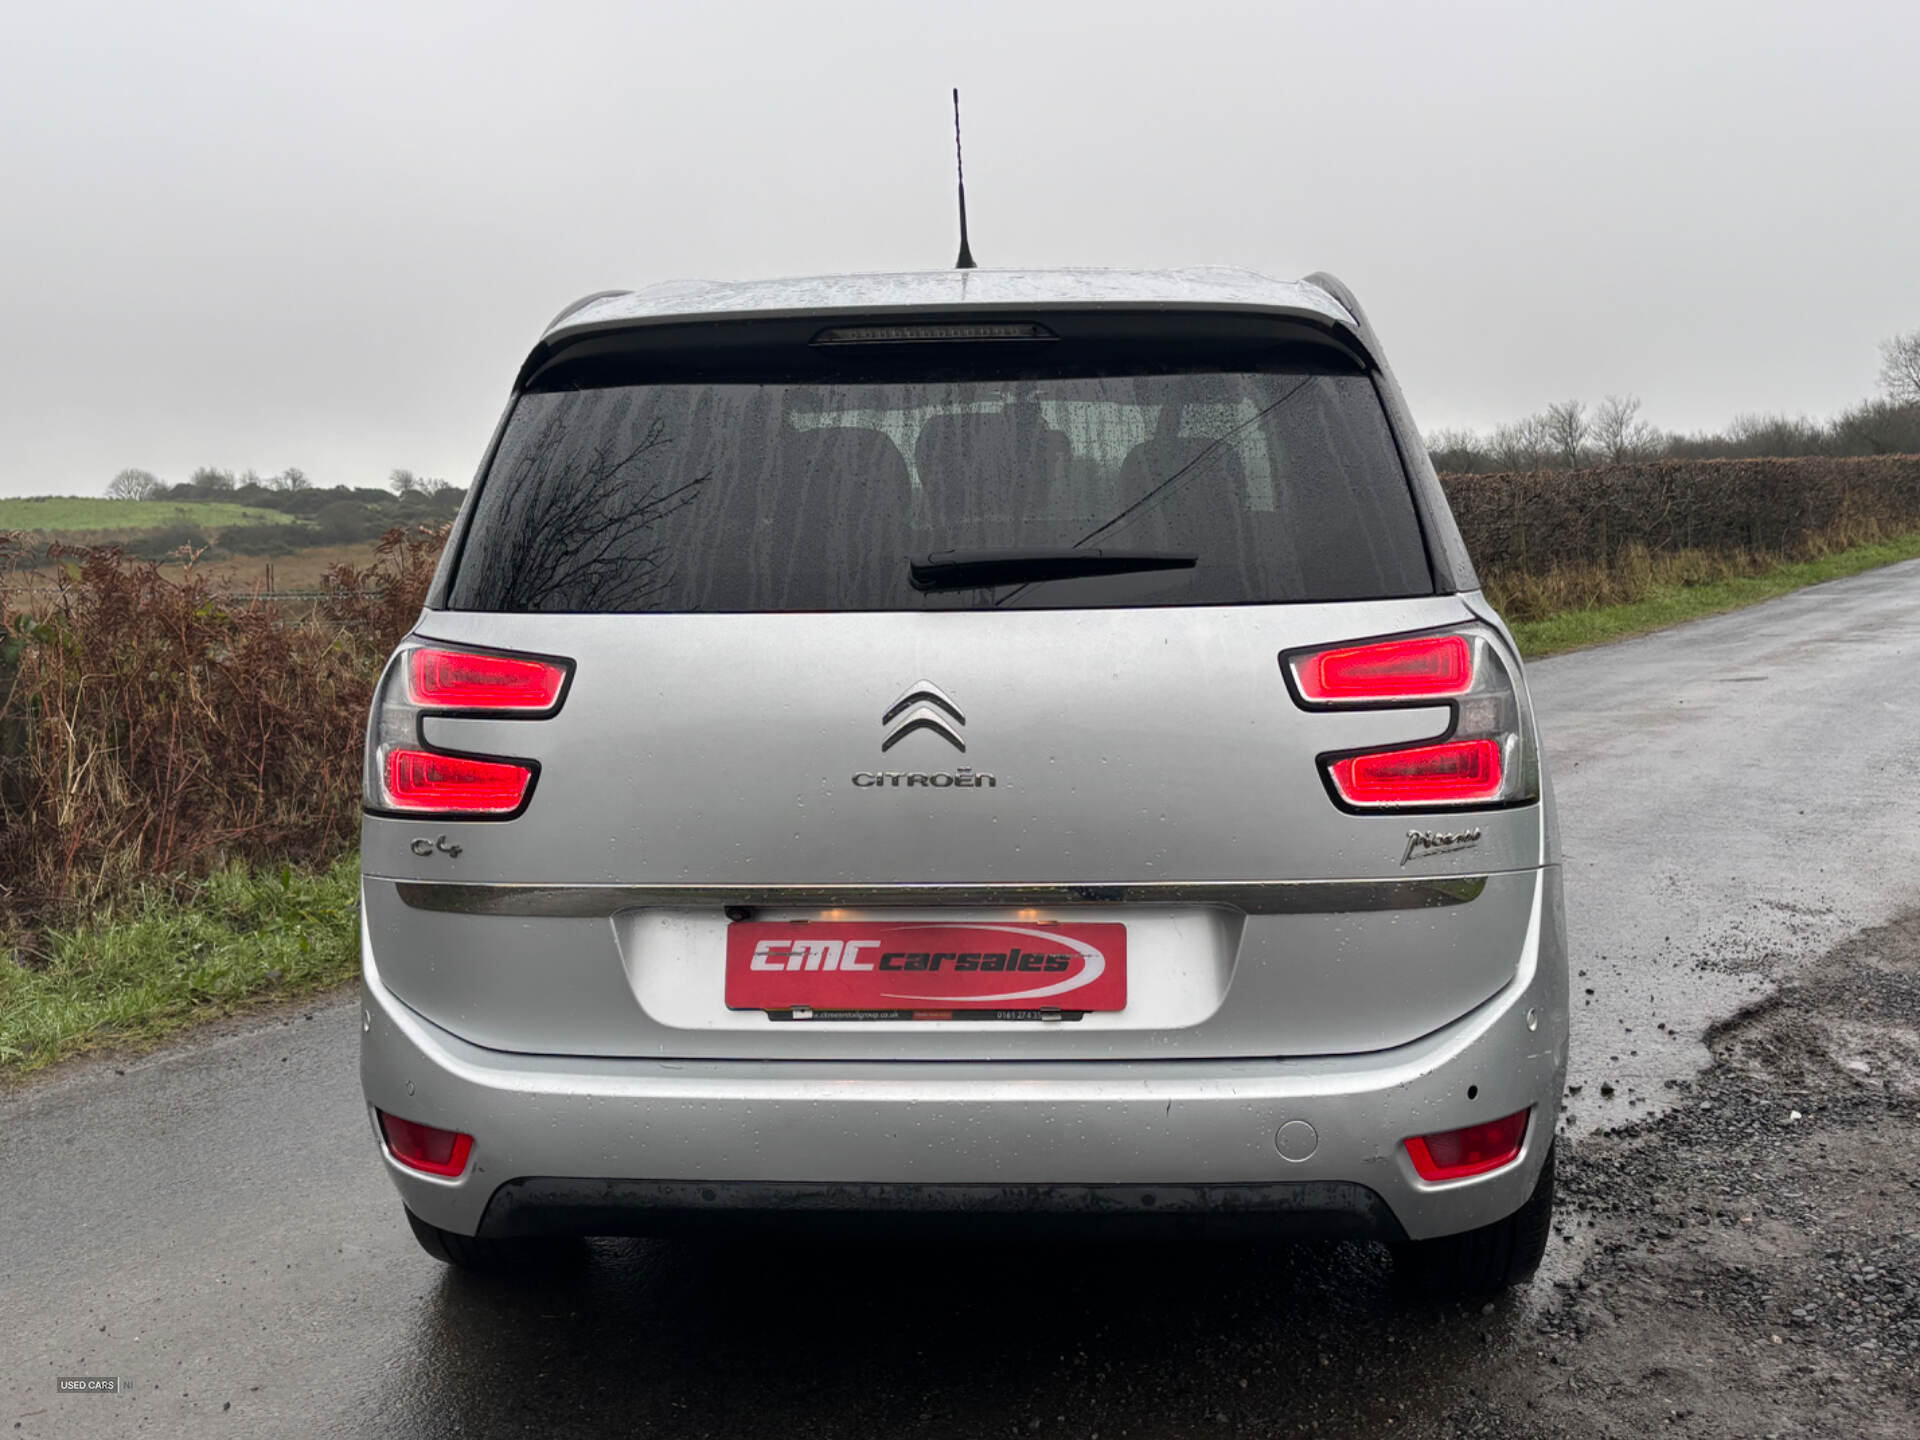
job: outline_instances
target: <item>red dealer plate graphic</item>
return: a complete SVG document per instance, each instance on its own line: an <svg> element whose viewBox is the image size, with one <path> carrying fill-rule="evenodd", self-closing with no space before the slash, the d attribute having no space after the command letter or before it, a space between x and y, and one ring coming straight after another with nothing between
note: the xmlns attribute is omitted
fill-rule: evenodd
<svg viewBox="0 0 1920 1440"><path fill-rule="evenodd" d="M729 1008L786 1011L924 1014L941 1012L1112 1011L1125 1006L1125 926L1116 923L936 922L812 922L736 922L727 929L726 1002Z"/></svg>

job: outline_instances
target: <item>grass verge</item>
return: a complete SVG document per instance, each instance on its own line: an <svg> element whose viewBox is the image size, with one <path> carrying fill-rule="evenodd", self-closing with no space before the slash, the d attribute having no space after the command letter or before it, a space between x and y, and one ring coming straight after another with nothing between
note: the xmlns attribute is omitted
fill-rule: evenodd
<svg viewBox="0 0 1920 1440"><path fill-rule="evenodd" d="M105 1046L141 1048L177 1030L265 1003L312 993L342 983L355 973L358 961L358 858L350 854L326 870L259 873L231 866L198 885L186 900L153 892L113 914L87 920L71 930L46 930L25 938L16 955L0 963L0 1077L18 1076L80 1052Z"/></svg>
<svg viewBox="0 0 1920 1440"><path fill-rule="evenodd" d="M1509 622L1523 656L1534 659L1667 628L1680 623L1749 606L1811 585L1920 557L1920 530L1837 550L1812 559L1779 564L1752 574L1691 583L1654 584L1642 597L1627 602L1562 610L1536 619Z"/></svg>

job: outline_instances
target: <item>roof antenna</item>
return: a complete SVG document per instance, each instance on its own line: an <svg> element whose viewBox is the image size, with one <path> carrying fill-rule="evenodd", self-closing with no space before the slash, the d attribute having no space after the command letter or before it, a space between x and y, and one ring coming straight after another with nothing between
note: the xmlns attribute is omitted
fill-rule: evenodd
<svg viewBox="0 0 1920 1440"><path fill-rule="evenodd" d="M969 247L961 142L959 92L954 87L953 95L960 231L960 246L955 268L963 270L977 268Z"/></svg>

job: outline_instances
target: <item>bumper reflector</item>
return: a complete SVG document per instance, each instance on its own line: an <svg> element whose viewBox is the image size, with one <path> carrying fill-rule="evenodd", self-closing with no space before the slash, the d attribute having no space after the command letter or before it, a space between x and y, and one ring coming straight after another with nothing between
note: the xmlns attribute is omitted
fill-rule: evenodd
<svg viewBox="0 0 1920 1440"><path fill-rule="evenodd" d="M1454 1180L1488 1173L1512 1163L1520 1155L1532 1108L1470 1127L1406 1139L1404 1144L1420 1178L1428 1182Z"/></svg>
<svg viewBox="0 0 1920 1440"><path fill-rule="evenodd" d="M396 1160L410 1168L428 1174L445 1177L456 1177L464 1172L473 1143L473 1137L469 1134L440 1129L376 1111L388 1148Z"/></svg>

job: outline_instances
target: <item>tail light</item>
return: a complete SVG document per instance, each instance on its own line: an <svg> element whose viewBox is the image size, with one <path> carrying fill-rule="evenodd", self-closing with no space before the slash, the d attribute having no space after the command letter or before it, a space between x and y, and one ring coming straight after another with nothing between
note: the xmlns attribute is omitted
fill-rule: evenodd
<svg viewBox="0 0 1920 1440"><path fill-rule="evenodd" d="M503 818L518 814L528 800L539 767L534 761L446 751L431 744L421 727L426 717L536 719L557 714L570 674L569 662L546 658L409 642L396 651L377 690L369 727L364 786L366 808L380 813L432 815L445 818Z"/></svg>
<svg viewBox="0 0 1920 1440"><path fill-rule="evenodd" d="M1296 659L1294 674L1302 698L1315 703L1374 703L1457 696L1466 693L1473 679L1473 650L1465 635L1443 634L1317 652Z"/></svg>
<svg viewBox="0 0 1920 1440"><path fill-rule="evenodd" d="M423 1173L444 1177L456 1177L464 1173L474 1141L470 1134L446 1130L407 1120L376 1110L381 1130L389 1151L401 1164Z"/></svg>
<svg viewBox="0 0 1920 1440"><path fill-rule="evenodd" d="M1314 711L1447 706L1453 721L1440 736L1382 749L1321 755L1320 761L1330 792L1342 807L1360 811L1456 809L1525 803L1539 798L1538 762L1513 675L1492 633L1479 626L1284 655L1282 665L1297 704Z"/></svg>
<svg viewBox="0 0 1920 1440"><path fill-rule="evenodd" d="M410 750L391 750L386 756L385 779L387 793L400 808L425 812L501 813L517 810L525 798L533 773L529 767L518 763L481 760L465 756Z"/></svg>
<svg viewBox="0 0 1920 1440"><path fill-rule="evenodd" d="M1428 1182L1455 1180L1488 1173L1513 1163L1521 1153L1531 1113L1531 1108L1508 1116L1461 1129L1409 1138L1403 1142L1419 1178Z"/></svg>
<svg viewBox="0 0 1920 1440"><path fill-rule="evenodd" d="M1498 800L1504 779L1501 746L1492 739L1477 739L1350 756L1334 761L1328 769L1336 789L1349 804L1386 807L1445 804L1488 803Z"/></svg>
<svg viewBox="0 0 1920 1440"><path fill-rule="evenodd" d="M423 646L407 653L408 680L415 702L426 708L520 713L552 711L564 686L568 670L561 664L538 658Z"/></svg>

